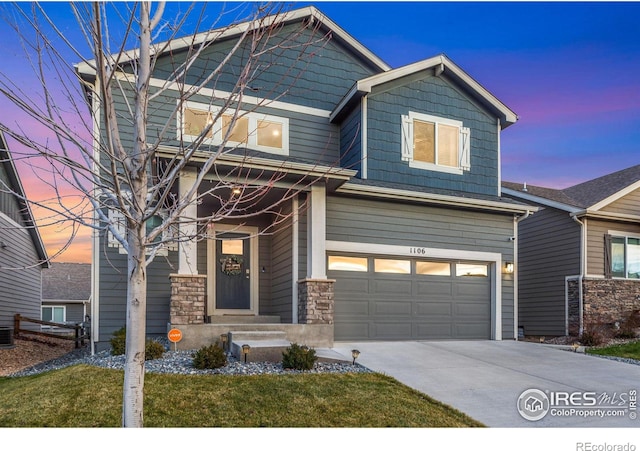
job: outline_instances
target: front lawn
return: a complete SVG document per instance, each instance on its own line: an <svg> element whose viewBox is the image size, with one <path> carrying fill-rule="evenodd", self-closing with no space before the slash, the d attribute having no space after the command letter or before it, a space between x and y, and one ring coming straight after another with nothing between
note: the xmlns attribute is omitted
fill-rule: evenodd
<svg viewBox="0 0 640 451"><path fill-rule="evenodd" d="M616 345L612 345L600 348L596 348L588 349L586 353L606 356L610 356L633 359L640 360L640 341L635 341L629 343Z"/></svg>
<svg viewBox="0 0 640 451"><path fill-rule="evenodd" d="M439 427L477 427L482 425L469 417L402 384L390 377L375 373L349 374L307 374L240 376L195 376L147 374L145 378L145 427ZM0 378L0 427L119 427L121 420L121 405L123 372L84 365L76 365L71 367L34 376L18 378Z"/></svg>

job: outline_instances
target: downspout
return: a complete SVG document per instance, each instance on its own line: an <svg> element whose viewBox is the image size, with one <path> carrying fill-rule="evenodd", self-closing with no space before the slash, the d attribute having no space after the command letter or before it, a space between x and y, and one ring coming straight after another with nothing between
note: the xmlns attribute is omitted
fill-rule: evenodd
<svg viewBox="0 0 640 451"><path fill-rule="evenodd" d="M585 233L586 229L585 224L577 218L577 212L569 215L580 227L580 272L578 278L578 297L579 319L579 337L583 334L584 329L583 318L583 281L585 273L586 257L586 238Z"/></svg>
<svg viewBox="0 0 640 451"><path fill-rule="evenodd" d="M518 273L519 269L518 260L518 224L522 221L526 219L531 215L531 211L527 210L524 216L514 216L513 233L513 237L514 247L513 252L514 254L513 259L514 273L513 271L514 309L514 337L517 342L518 339L518 322L519 318L518 311L518 291L519 287L518 282Z"/></svg>

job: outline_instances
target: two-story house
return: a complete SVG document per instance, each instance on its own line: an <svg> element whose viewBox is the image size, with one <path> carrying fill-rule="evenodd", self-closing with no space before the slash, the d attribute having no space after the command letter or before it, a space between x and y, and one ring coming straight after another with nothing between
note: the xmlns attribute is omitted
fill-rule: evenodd
<svg viewBox="0 0 640 451"><path fill-rule="evenodd" d="M304 70L284 93L277 92L285 71L277 64L267 67L243 100L249 113L236 122L229 141L240 143L241 153L222 154L200 190L204 193L223 177L234 177L239 166L253 171L238 182L238 190L257 189L269 182L270 193L255 203L256 210L274 202L279 207L235 222L232 218L211 224L205 238L168 249L165 258L155 260L148 269L147 334L166 334L168 324L183 330L183 348L213 341L222 333L243 328L285 330L288 340L315 346L330 346L334 340L515 339L518 325L514 271L517 219L536 209L500 196L500 134L517 120L516 114L443 54L393 69L314 7L289 11L277 32L284 37L304 24L314 24L296 35L309 41ZM125 321L126 256L107 232L94 243L93 336L102 346ZM174 136L160 150L160 156L171 159L185 143L198 138L209 116L235 84L233 69L216 77L215 89L205 89L182 105ZM166 86L164 79L188 57L189 44L206 38L196 36L159 53L150 85ZM240 31L227 30L210 45L185 80L204 74L232 44ZM212 195L196 205L198 216L205 217L220 207L220 199ZM162 115L162 102L179 102L177 92L154 99L149 109L152 115ZM181 176L177 190L188 190L199 167L195 161ZM207 138L213 147L226 127L224 116ZM78 72L91 84L96 78L90 65L78 65ZM318 33L331 39L315 43L306 34ZM286 49L279 51L282 61L295 60ZM270 98L269 106L260 106L262 98Z"/></svg>

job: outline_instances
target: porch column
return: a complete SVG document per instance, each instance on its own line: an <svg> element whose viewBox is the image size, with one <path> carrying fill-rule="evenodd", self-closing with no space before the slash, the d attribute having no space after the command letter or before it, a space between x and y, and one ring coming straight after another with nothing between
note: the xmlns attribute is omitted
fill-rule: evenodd
<svg viewBox="0 0 640 451"><path fill-rule="evenodd" d="M178 274L198 274L197 265L197 243L196 239L197 227L195 220L197 217L197 206L196 202L191 202L185 209L182 214L182 218L187 221L192 220L194 221L179 225L179 237L193 237L179 243L179 259ZM186 167L181 172L179 178L179 194L180 198L186 195L194 185L196 180L196 168Z"/></svg>
<svg viewBox="0 0 640 451"><path fill-rule="evenodd" d="M307 275L305 279L298 281L298 322L302 324L333 324L334 306L334 280L327 279L326 270L326 190L324 185L312 185L309 197L310 205L307 211Z"/></svg>
<svg viewBox="0 0 640 451"><path fill-rule="evenodd" d="M173 325L204 324L206 315L205 299L206 289L206 275L201 275L170 274L171 286L170 315L170 322Z"/></svg>
<svg viewBox="0 0 640 451"><path fill-rule="evenodd" d="M307 278L317 280L326 278L326 193L325 186L320 184L316 184L311 187L310 200L310 205L308 209L307 230Z"/></svg>

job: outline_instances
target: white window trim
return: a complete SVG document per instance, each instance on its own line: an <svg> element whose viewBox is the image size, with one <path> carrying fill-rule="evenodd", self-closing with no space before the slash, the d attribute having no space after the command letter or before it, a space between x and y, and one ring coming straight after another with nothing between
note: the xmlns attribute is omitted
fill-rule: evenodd
<svg viewBox="0 0 640 451"><path fill-rule="evenodd" d="M289 156L289 118L253 112L249 112L241 110L236 110L229 108L230 114L237 115L248 119L248 125L249 135L246 147L250 149L273 154ZM271 147L257 144L257 124L261 121L267 121L282 124L282 148ZM201 103L187 101L183 103L183 106L177 119L177 128L178 139L182 139L190 142L195 140L200 136L183 133L185 129L183 109L191 109L210 113L212 116L216 116L221 110L217 107ZM205 138L203 142L210 145L218 145L222 143L222 116L212 125L212 138ZM243 143L232 141L228 141L228 145L237 146L245 145Z"/></svg>
<svg viewBox="0 0 640 451"><path fill-rule="evenodd" d="M59 324L65 324L66 322L66 306L62 305L42 305L41 308L41 320L43 320L44 322L43 315L43 309L46 308L51 308L53 309L57 308L61 308L63 312L63 321ZM45 325L42 325L41 328L44 329L52 329L56 326ZM54 317L53 312L52 310L52 317L51 322L55 322L57 321L53 321Z"/></svg>
<svg viewBox="0 0 640 451"><path fill-rule="evenodd" d="M627 259L628 253L627 254L628 239L640 239L640 234L629 232L615 231L609 230L608 233L612 238L622 238L626 241L624 242L625 250L625 277L616 276L612 276L612 279L638 281L640 281L640 279L636 278L632 278L628 277L629 271L629 263Z"/></svg>
<svg viewBox="0 0 640 451"><path fill-rule="evenodd" d="M402 160L407 161L410 167L420 169L449 173L458 175L462 175L465 170L470 170L470 129L463 126L463 122L456 120L415 112L409 112L409 114L401 116L401 132ZM435 131L435 138L436 146L438 141L437 137L439 124L457 127L460 130L458 156L458 167L448 166L413 160L413 124L415 120L434 123L436 124ZM435 156L437 157L438 153L436 147Z"/></svg>

